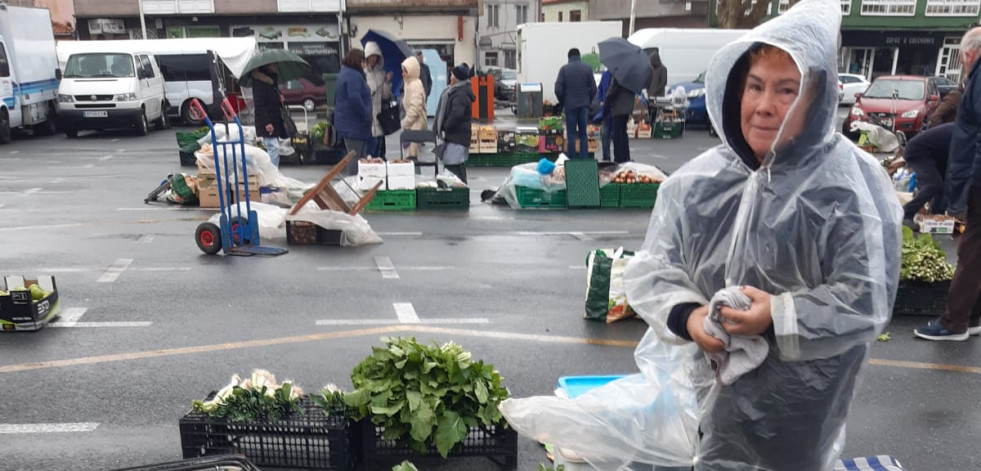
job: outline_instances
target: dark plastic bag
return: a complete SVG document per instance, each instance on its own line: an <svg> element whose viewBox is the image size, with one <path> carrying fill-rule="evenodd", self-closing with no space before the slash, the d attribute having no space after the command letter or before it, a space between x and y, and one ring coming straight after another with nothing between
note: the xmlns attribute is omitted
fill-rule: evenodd
<svg viewBox="0 0 981 471"><path fill-rule="evenodd" d="M398 101L394 99L388 100L383 100L381 106L381 110L377 116L378 121L385 135L390 135L398 131L401 127Z"/></svg>

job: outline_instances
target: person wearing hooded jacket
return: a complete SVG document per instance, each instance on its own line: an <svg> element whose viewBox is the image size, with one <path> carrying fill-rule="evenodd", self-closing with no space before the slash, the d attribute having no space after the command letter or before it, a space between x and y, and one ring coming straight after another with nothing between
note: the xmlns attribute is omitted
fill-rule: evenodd
<svg viewBox="0 0 981 471"><path fill-rule="evenodd" d="M420 62L414 57L409 57L401 63L404 82L404 92L402 104L405 115L401 122L402 130L427 130L426 96L424 86L420 78ZM419 143L411 143L408 147L407 157L418 158Z"/></svg>
<svg viewBox="0 0 981 471"><path fill-rule="evenodd" d="M277 64L268 64L252 71L254 108L256 137L261 139L273 165L278 166L280 161L279 154L279 139L285 139L289 137L282 117L282 95L279 89L277 70Z"/></svg>
<svg viewBox="0 0 981 471"><path fill-rule="evenodd" d="M365 68L366 80L371 93L372 123L372 131L373 141L369 147L368 154L385 159L385 134L378 119L382 106L383 100L390 100L392 96L391 72L386 72L384 68L384 61L380 48L376 42L368 41L365 45Z"/></svg>
<svg viewBox="0 0 981 471"><path fill-rule="evenodd" d="M723 142L684 165L661 185L643 248L628 264L625 276L627 298L653 331L648 340L685 348L686 371L698 390L700 414L696 470L824 471L832 469L843 445L845 424L858 376L871 344L890 319L899 277L902 212L885 172L874 158L834 131L837 106L836 55L841 16L837 0L802 0L786 13L763 24L721 49L711 60L706 76L707 108ZM705 331L709 300L727 288L738 288L752 300L748 310L721 309L722 326L729 335L763 338L768 349L762 362L725 386L707 366L709 355L723 350L722 342Z"/></svg>
<svg viewBox="0 0 981 471"><path fill-rule="evenodd" d="M368 145L373 139L371 129L373 121L371 99L371 93L366 80L363 64L364 52L358 49L352 49L345 58L335 86L335 107L333 117L334 125L338 133L344 140L347 150L356 152L356 156L349 161L347 168L348 175L352 175L357 173L358 160L366 156Z"/></svg>
<svg viewBox="0 0 981 471"><path fill-rule="evenodd" d="M446 144L442 159L445 168L458 176L463 182L467 184L466 162L468 158L471 139L472 105L476 98L470 85L469 76L470 72L467 64L463 63L451 69L450 85L440 96L435 117L434 128L438 137Z"/></svg>
<svg viewBox="0 0 981 471"><path fill-rule="evenodd" d="M667 69L663 64L659 55L659 51L656 49L650 54L650 63L653 70L652 79L650 84L647 89L648 96L652 101L654 97L660 97L665 96L667 81Z"/></svg>

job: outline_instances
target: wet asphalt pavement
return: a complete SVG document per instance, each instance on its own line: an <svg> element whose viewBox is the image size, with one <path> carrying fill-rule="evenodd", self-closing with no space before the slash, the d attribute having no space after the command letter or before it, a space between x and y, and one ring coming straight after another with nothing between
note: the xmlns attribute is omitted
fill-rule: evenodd
<svg viewBox="0 0 981 471"><path fill-rule="evenodd" d="M479 202L480 190L498 187L508 169L471 168L471 210L449 213L367 214L366 218L385 243L361 247L291 247L288 254L275 258L206 256L195 247L194 228L215 211L143 204L144 196L172 171L194 172L179 166L173 129L140 138L123 132L18 139L0 150L0 274L55 274L63 313L75 316L75 327L49 327L37 333L0 333L0 470L100 470L181 459L178 419L189 410L190 402L225 384L231 375L263 367L314 392L329 381L350 388L350 370L386 335L412 335L421 340L453 341L497 367L515 397L551 394L560 376L634 373L631 343L640 339L646 326L636 319L610 325L583 321L586 253L595 248L639 248L647 229L649 210L516 211ZM974 410L973 392L981 388L981 341L934 343L912 339L911 329L924 318L895 318L888 329L893 340L874 344L849 422L846 456L891 454L913 471L979 469L981 455L974 443L981 434L981 413ZM690 129L682 140L632 142L634 159L672 171L697 154L719 143L704 130ZM518 470L532 470L546 459L543 449L530 439L520 439ZM313 184L330 167L282 165L283 174ZM487 460L424 469L494 469ZM43 425L82 424L87 431L59 432L44 429ZM390 261L395 274L378 268ZM268 243L285 247L284 239Z"/></svg>

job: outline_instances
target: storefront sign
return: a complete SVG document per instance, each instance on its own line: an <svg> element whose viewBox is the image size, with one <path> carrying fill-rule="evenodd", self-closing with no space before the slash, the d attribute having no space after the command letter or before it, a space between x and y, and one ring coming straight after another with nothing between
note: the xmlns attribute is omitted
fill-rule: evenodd
<svg viewBox="0 0 981 471"><path fill-rule="evenodd" d="M89 34L126 34L125 24L122 19L90 19L88 22Z"/></svg>
<svg viewBox="0 0 981 471"><path fill-rule="evenodd" d="M327 24L325 25L274 25L252 26L237 26L231 28L231 36L236 37L255 37L258 42L274 42L337 41L339 37L339 29L337 24Z"/></svg>
<svg viewBox="0 0 981 471"><path fill-rule="evenodd" d="M842 45L846 47L898 47L909 46L918 47L922 46L931 47L939 47L943 45L944 33L906 32L908 31L883 31L879 32L859 31L842 31Z"/></svg>

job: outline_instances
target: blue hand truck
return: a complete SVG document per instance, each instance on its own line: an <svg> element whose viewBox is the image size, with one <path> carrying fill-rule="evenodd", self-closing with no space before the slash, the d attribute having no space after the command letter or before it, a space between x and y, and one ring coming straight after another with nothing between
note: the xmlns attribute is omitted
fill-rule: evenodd
<svg viewBox="0 0 981 471"><path fill-rule="evenodd" d="M214 255L223 250L226 255L281 255L289 251L285 248L261 247L257 212L253 211L250 204L247 160L245 154L245 134L239 119L227 98L221 102L221 107L226 119L225 123L226 133L224 140L218 140L213 123L198 100L193 98L190 104L190 112L192 119L204 121L210 129L220 212L220 227L210 222L200 223L195 233L195 240L199 249L206 254ZM234 186L234 192L230 194L228 182L234 181L239 183ZM242 209L243 201L245 207L244 218ZM239 161L241 165L241 179L239 173ZM230 200L233 193L235 202ZM233 137L237 129L237 137Z"/></svg>

